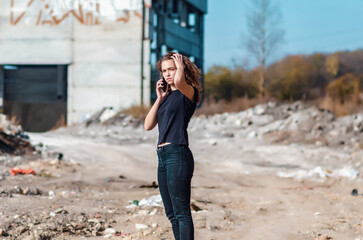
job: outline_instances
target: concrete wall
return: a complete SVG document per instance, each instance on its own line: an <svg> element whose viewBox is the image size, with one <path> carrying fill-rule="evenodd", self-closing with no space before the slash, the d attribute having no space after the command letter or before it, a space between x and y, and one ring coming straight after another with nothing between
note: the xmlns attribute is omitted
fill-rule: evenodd
<svg viewBox="0 0 363 240"><path fill-rule="evenodd" d="M140 104L141 32L142 23L141 14L141 0L7 0L0 2L0 64L68 64L68 94L67 115L68 123L80 122L85 116L93 113L105 106L113 106L116 110ZM144 72L144 103L149 104L150 81L149 50L149 42L145 39Z"/></svg>

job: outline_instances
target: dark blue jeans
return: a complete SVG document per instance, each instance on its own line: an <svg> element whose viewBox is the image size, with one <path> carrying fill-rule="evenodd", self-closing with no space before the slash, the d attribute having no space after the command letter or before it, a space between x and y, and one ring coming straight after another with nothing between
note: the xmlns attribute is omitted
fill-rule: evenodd
<svg viewBox="0 0 363 240"><path fill-rule="evenodd" d="M191 181L194 169L194 161L192 153L188 147L183 145L170 144L165 146L157 148L158 160L158 183L166 214L172 225L173 233L176 240L194 240L194 228L190 208L191 186Z"/></svg>

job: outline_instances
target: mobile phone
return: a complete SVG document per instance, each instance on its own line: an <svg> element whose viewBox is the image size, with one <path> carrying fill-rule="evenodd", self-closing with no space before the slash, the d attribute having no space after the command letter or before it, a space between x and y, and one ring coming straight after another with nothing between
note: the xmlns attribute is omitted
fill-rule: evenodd
<svg viewBox="0 0 363 240"><path fill-rule="evenodd" d="M162 77L163 81L162 80L163 85L162 89L165 93L167 89L167 83L165 79L163 78L165 77Z"/></svg>

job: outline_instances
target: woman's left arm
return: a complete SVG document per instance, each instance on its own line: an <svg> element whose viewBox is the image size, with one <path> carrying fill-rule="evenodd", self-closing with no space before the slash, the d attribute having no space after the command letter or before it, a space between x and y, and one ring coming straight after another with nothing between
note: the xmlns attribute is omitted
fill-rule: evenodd
<svg viewBox="0 0 363 240"><path fill-rule="evenodd" d="M185 66L183 62L183 56L177 53L172 56L174 62L177 69L174 78L174 83L177 89L178 89L187 97L191 100L193 101L194 92L194 88L186 82L185 78L185 74L184 72Z"/></svg>

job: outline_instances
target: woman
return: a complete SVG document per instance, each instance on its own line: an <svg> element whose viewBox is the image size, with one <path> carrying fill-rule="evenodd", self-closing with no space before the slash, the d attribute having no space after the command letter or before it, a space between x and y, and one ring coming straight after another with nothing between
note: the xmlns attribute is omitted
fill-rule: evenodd
<svg viewBox="0 0 363 240"><path fill-rule="evenodd" d="M158 160L158 183L166 214L172 225L173 233L176 240L185 240L194 239L194 228L190 208L191 180L194 169L194 161L193 156L188 146L188 139L187 128L190 120L200 99L200 95L199 91L200 85L198 81L201 75L201 71L188 58L177 53L168 52L163 58L158 61L156 66L163 78L159 80L156 85L157 99L147 115L145 121L144 126L146 130L152 130L158 123L159 133L159 137L157 150ZM167 85L166 90L162 91L166 80Z"/></svg>

